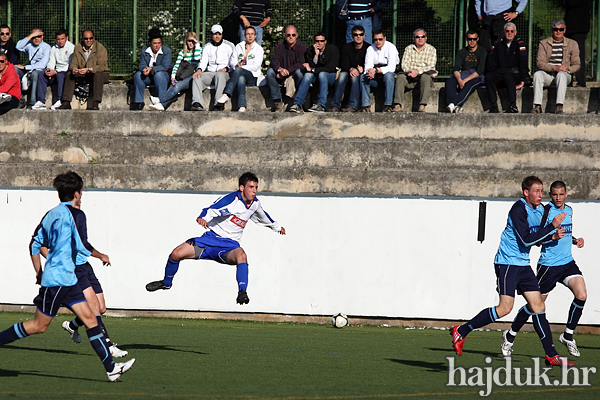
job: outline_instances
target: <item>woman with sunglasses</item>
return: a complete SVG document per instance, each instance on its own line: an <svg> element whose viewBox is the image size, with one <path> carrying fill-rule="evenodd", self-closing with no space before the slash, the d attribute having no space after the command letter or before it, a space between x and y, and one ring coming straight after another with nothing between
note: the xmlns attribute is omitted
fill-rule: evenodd
<svg viewBox="0 0 600 400"><path fill-rule="evenodd" d="M21 86L19 77L13 64L9 62L6 53L0 51L0 115L4 114L10 110L18 107L21 94Z"/></svg>

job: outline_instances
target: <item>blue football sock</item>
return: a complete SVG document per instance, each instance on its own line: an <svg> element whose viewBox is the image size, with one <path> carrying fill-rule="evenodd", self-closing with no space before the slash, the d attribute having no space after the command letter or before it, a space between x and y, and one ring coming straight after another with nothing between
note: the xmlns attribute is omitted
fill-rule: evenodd
<svg viewBox="0 0 600 400"><path fill-rule="evenodd" d="M168 287L172 286L172 282L174 277L178 270L179 266L179 262L173 261L172 261L169 256L165 269L165 275L163 281L164 285Z"/></svg>
<svg viewBox="0 0 600 400"><path fill-rule="evenodd" d="M239 290L241 291L242 290L246 291L247 290L248 280L248 264L246 263L241 263L237 265L236 277L238 284Z"/></svg>
<svg viewBox="0 0 600 400"><path fill-rule="evenodd" d="M536 331L541 341L544 348L545 354L552 357L558 354L554 346L553 341L552 334L549 323L546 318L545 312L539 313L532 313L533 324Z"/></svg>
<svg viewBox="0 0 600 400"><path fill-rule="evenodd" d="M465 324L461 325L458 329L458 333L464 338L473 330L482 327L496 321L494 320L498 319L498 317L494 306L483 310L472 319Z"/></svg>
<svg viewBox="0 0 600 400"><path fill-rule="evenodd" d="M76 330L80 327L85 325L84 324L82 320L78 317L77 317L71 321L70 322L70 328L74 330Z"/></svg>
<svg viewBox="0 0 600 400"><path fill-rule="evenodd" d="M102 318L100 314L96 315L96 316L98 324L101 328L105 336L106 343L107 343L109 347L113 345L110 339L105 326L103 322Z"/></svg>
<svg viewBox="0 0 600 400"><path fill-rule="evenodd" d="M30 335L24 330L23 323L20 322L15 324L11 327L0 333L0 345L7 344L19 339L25 338Z"/></svg>
<svg viewBox="0 0 600 400"><path fill-rule="evenodd" d="M566 327L571 331L569 332L565 331L564 338L568 340L573 340L572 330L574 331L578 323L583 311L583 308L585 304L585 300L580 300L575 298L572 303L569 312L569 318Z"/></svg>
<svg viewBox="0 0 600 400"><path fill-rule="evenodd" d="M511 327L511 331L516 333L520 331L520 330L528 320L532 313L528 308L526 304L520 309L512 323ZM510 332L507 338L510 342L514 342L514 337Z"/></svg>
<svg viewBox="0 0 600 400"><path fill-rule="evenodd" d="M114 363L113 359L106 342L105 336L100 325L97 326L86 331L88 335L91 344L93 348L101 360L107 372L111 372L114 368Z"/></svg>

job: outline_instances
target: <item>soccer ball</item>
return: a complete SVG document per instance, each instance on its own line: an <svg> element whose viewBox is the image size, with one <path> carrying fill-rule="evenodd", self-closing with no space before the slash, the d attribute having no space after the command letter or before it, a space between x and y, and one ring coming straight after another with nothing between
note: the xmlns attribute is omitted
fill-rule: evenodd
<svg viewBox="0 0 600 400"><path fill-rule="evenodd" d="M348 324L348 318L345 314L341 313L338 313L332 317L332 324L335 328L339 328L340 329L346 327Z"/></svg>

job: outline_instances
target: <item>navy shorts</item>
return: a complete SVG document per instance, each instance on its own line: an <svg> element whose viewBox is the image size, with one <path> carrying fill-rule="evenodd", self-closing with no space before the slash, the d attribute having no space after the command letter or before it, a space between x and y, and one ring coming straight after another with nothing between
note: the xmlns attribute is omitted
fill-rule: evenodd
<svg viewBox="0 0 600 400"><path fill-rule="evenodd" d="M497 278L497 292L501 295L507 295L515 298L515 289L520 296L523 292L533 291L540 291L539 286L535 275L530 266L520 266L495 264L495 271Z"/></svg>
<svg viewBox="0 0 600 400"><path fill-rule="evenodd" d="M537 269L537 277L541 293L543 294L547 294L555 288L557 282L560 282L566 286L570 278L574 276L583 276L581 271L573 260L569 263L561 266L553 266L551 267L538 264Z"/></svg>
<svg viewBox="0 0 600 400"><path fill-rule="evenodd" d="M188 243L196 247L196 255L195 259L208 259L216 261L220 263L226 264L224 257L230 251L240 247L239 243L234 240L220 237L210 230L200 237L192 238L186 241Z"/></svg>
<svg viewBox="0 0 600 400"><path fill-rule="evenodd" d="M76 266L75 271L78 281L78 283L82 291L90 287L92 287L96 294L103 293L100 283L95 275L93 268L87 261L85 264L79 265Z"/></svg>
<svg viewBox="0 0 600 400"><path fill-rule="evenodd" d="M63 287L62 286L54 287L41 287L38 295L34 299L34 303L39 310L44 314L51 317L55 317L61 305L64 305L70 308L74 304L87 301L86 300L79 285L75 284L76 285Z"/></svg>

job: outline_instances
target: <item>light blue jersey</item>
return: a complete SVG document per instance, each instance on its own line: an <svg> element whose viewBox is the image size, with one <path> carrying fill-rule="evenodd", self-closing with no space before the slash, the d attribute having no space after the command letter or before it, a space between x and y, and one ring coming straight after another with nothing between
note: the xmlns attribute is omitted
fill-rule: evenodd
<svg viewBox="0 0 600 400"><path fill-rule="evenodd" d="M550 224L555 216L565 211L566 216L561 224L561 228L565 229L565 234L563 238L547 242L543 244L538 264L552 267L553 266L562 266L567 264L574 260L572 254L571 249L573 244L572 227L572 208L567 205L562 209L557 208L553 203L550 203L544 207L548 215L546 220L546 224Z"/></svg>

